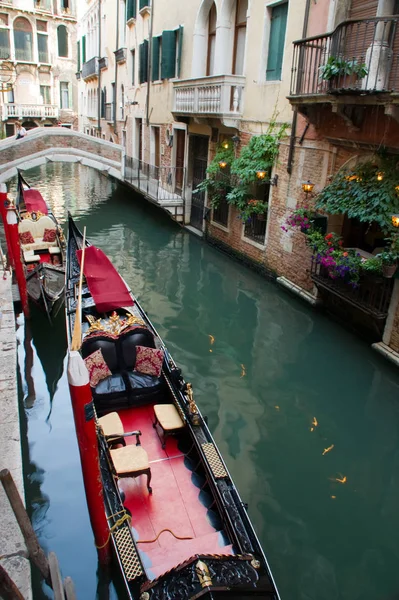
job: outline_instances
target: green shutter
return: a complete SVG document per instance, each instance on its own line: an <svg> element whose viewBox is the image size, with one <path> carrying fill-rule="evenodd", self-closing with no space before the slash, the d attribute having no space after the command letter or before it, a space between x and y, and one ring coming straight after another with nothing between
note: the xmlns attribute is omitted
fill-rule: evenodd
<svg viewBox="0 0 399 600"><path fill-rule="evenodd" d="M182 51L183 43L183 26L179 26L178 33L178 49L177 70L177 77L180 78L181 74Z"/></svg>
<svg viewBox="0 0 399 600"><path fill-rule="evenodd" d="M139 80L140 84L147 82L148 76L148 40L145 40L139 47Z"/></svg>
<svg viewBox="0 0 399 600"><path fill-rule="evenodd" d="M160 79L159 67L159 63L161 46L160 42L161 40L160 36L156 37L153 37L153 41L152 43L153 47L152 56L152 81L156 81Z"/></svg>
<svg viewBox="0 0 399 600"><path fill-rule="evenodd" d="M81 63L80 46L80 41L77 41L77 72L80 72L81 70Z"/></svg>
<svg viewBox="0 0 399 600"><path fill-rule="evenodd" d="M126 11L126 21L127 21L133 18L136 18L136 14L137 0L127 0Z"/></svg>
<svg viewBox="0 0 399 600"><path fill-rule="evenodd" d="M283 58L284 52L285 37L287 20L288 6L288 2L277 6L272 9L270 35L266 79L271 81L276 80L281 80Z"/></svg>
<svg viewBox="0 0 399 600"><path fill-rule="evenodd" d="M176 30L171 30L169 31L164 31L162 34L162 49L161 72L161 78L164 79L174 78L176 74Z"/></svg>
<svg viewBox="0 0 399 600"><path fill-rule="evenodd" d="M140 10L147 6L151 6L151 0L140 0L139 4Z"/></svg>
<svg viewBox="0 0 399 600"><path fill-rule="evenodd" d="M86 61L86 35L82 36L82 63L84 64Z"/></svg>

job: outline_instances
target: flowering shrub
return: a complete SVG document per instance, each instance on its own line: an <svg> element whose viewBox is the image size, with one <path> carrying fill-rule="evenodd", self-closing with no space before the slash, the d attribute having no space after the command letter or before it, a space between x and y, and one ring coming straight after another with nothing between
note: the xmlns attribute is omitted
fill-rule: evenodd
<svg viewBox="0 0 399 600"><path fill-rule="evenodd" d="M352 249L346 249L342 248L342 238L335 233L330 233L324 236L317 231L314 231L309 234L307 241L308 245L312 248L316 263L327 270L328 276L332 279L341 279L353 287L358 287L363 261L359 253Z"/></svg>
<svg viewBox="0 0 399 600"><path fill-rule="evenodd" d="M239 216L243 222L250 220L252 216L257 214L260 215L266 214L268 210L268 203L263 202L262 200L254 199L250 199L247 203L246 207L242 209Z"/></svg>
<svg viewBox="0 0 399 600"><path fill-rule="evenodd" d="M292 211L285 221L285 225L280 228L287 233L288 228L298 228L304 232L308 232L311 228L312 224L312 220L316 214L315 211L307 206L303 206Z"/></svg>

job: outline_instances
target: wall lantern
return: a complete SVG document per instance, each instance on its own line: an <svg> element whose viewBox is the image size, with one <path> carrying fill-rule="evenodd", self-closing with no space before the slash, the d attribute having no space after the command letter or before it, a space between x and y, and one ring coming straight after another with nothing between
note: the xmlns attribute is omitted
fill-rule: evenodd
<svg viewBox="0 0 399 600"><path fill-rule="evenodd" d="M399 186L398 184L395 188L395 191L398 196L399 196Z"/></svg>
<svg viewBox="0 0 399 600"><path fill-rule="evenodd" d="M222 170L223 169L227 166L227 162L222 160L220 161L219 162L219 166Z"/></svg>
<svg viewBox="0 0 399 600"><path fill-rule="evenodd" d="M257 178L262 180L266 177L266 173L267 174L265 170L258 170L256 173Z"/></svg>
<svg viewBox="0 0 399 600"><path fill-rule="evenodd" d="M236 135L231 138L233 142L233 143L236 147L238 145L240 141L240 137L237 135Z"/></svg>
<svg viewBox="0 0 399 600"><path fill-rule="evenodd" d="M385 175L381 172L378 172L377 175L377 179L378 181L382 181L384 176Z"/></svg>
<svg viewBox="0 0 399 600"><path fill-rule="evenodd" d="M269 182L271 186L277 186L278 180L278 176L276 173L273 178Z"/></svg>
<svg viewBox="0 0 399 600"><path fill-rule="evenodd" d="M307 181L302 183L302 187L303 191L307 194L312 192L315 186L310 180Z"/></svg>
<svg viewBox="0 0 399 600"><path fill-rule="evenodd" d="M224 149L228 149L229 147L229 143L226 139L222 144L222 146Z"/></svg>
<svg viewBox="0 0 399 600"><path fill-rule="evenodd" d="M392 216L391 214L392 223L394 227L399 227L399 214L393 214Z"/></svg>

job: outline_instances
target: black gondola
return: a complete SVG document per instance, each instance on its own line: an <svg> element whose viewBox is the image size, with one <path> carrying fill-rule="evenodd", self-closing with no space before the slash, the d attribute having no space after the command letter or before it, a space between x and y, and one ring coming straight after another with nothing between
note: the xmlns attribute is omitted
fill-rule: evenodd
<svg viewBox="0 0 399 600"><path fill-rule="evenodd" d="M279 600L279 595L266 559L247 512L204 419L194 400L192 388L185 380L140 304L102 251L85 242L84 277L81 298L81 352L89 371L95 364L101 371L92 370L92 394L95 410L104 501L113 547L124 581L128 598L135 600L193 600L197 598L243 600L255 598ZM68 338L70 346L75 326L79 294L78 287L83 236L69 216L66 275L66 313Z"/></svg>
<svg viewBox="0 0 399 600"><path fill-rule="evenodd" d="M58 311L64 298L65 274L65 242L62 230L57 221L38 190L31 188L18 170L18 185L16 206L18 215L18 226L21 248L21 254L25 272L28 296L46 312L49 317L54 316Z"/></svg>

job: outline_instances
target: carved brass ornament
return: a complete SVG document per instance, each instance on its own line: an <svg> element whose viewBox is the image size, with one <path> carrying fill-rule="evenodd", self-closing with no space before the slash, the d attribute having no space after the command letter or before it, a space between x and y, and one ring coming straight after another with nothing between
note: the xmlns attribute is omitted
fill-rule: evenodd
<svg viewBox="0 0 399 600"><path fill-rule="evenodd" d="M91 315L85 315L90 324L90 326L86 334L102 331L114 335L120 335L124 330L133 325L145 325L144 321L138 317L128 312L126 314L127 318L123 318L114 311L107 320L101 318L97 319Z"/></svg>
<svg viewBox="0 0 399 600"><path fill-rule="evenodd" d="M35 211L33 212L27 212L21 215L21 218L22 220L29 219L33 221L36 221L40 219L41 217L46 216L45 214L39 211Z"/></svg>
<svg viewBox="0 0 399 600"><path fill-rule="evenodd" d="M260 561L254 558L253 558L250 563L251 565L254 569L260 569L261 565Z"/></svg>
<svg viewBox="0 0 399 600"><path fill-rule="evenodd" d="M196 564L196 573L200 582L202 588L211 587L212 585L212 581L208 567L203 561L199 560Z"/></svg>
<svg viewBox="0 0 399 600"><path fill-rule="evenodd" d="M148 592L143 592L140 596L140 600L150 600L150 596Z"/></svg>
<svg viewBox="0 0 399 600"><path fill-rule="evenodd" d="M198 425L200 421L198 410L197 406L194 399L192 385L189 383L187 383L187 387L186 392L188 398L189 406L189 411L191 415L193 424Z"/></svg>

